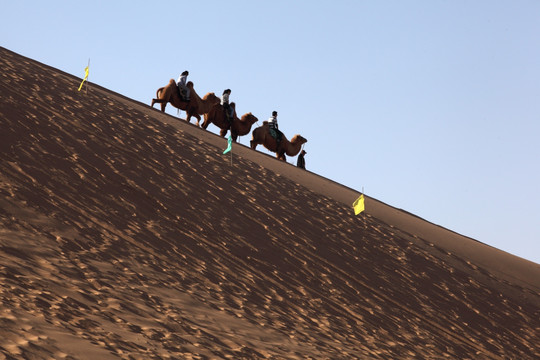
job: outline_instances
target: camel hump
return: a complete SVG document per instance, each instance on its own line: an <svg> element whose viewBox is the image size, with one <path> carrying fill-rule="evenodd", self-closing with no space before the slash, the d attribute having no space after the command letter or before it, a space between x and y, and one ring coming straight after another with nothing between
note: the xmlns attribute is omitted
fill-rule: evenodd
<svg viewBox="0 0 540 360"><path fill-rule="evenodd" d="M266 126L264 125L268 126L268 121L266 120L263 121L263 126Z"/></svg>
<svg viewBox="0 0 540 360"><path fill-rule="evenodd" d="M172 84L176 85L176 83L174 79L170 79L169 83Z"/></svg>

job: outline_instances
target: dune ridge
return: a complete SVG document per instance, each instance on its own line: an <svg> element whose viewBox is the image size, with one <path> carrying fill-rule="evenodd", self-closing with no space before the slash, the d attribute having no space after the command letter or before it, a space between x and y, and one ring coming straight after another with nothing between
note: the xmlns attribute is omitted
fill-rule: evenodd
<svg viewBox="0 0 540 360"><path fill-rule="evenodd" d="M227 142L222 138L92 83L88 92L76 92L80 79L0 47L1 78L0 187L0 358L12 359L208 359L221 358L244 359L421 359L533 359L540 356L540 266L480 243L368 197L366 217L354 217L350 205L359 192L237 144L233 149L233 166L222 152Z"/></svg>

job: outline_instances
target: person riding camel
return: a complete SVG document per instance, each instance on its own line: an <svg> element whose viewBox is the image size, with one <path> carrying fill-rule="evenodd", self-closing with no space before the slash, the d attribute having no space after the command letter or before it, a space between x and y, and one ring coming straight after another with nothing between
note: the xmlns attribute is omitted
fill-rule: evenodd
<svg viewBox="0 0 540 360"><path fill-rule="evenodd" d="M177 83L178 89L180 93L180 97L185 101L190 101L190 90L186 85L187 81L187 77L189 73L186 69L179 77Z"/></svg>
<svg viewBox="0 0 540 360"><path fill-rule="evenodd" d="M232 122L234 117L234 109L229 103L229 97L231 93L231 89L225 89L223 93L221 101L221 105L223 106L225 112L226 118L229 122Z"/></svg>
<svg viewBox="0 0 540 360"><path fill-rule="evenodd" d="M277 111L273 111L271 116L268 120L268 124L270 129L270 133L273 138L276 139L276 144L278 148L282 138L283 134L278 128L277 115Z"/></svg>

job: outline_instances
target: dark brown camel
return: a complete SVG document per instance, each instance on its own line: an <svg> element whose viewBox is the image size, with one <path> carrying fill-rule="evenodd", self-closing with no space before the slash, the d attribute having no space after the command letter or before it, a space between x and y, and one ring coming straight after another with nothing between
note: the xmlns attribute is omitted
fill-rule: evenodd
<svg viewBox="0 0 540 360"><path fill-rule="evenodd" d="M235 103L230 103L234 110L234 119L231 124L226 118L223 106L219 104L213 106L211 110L206 114L204 116L204 121L201 127L206 130L210 123L212 123L221 129L220 132L220 136L224 137L230 129L233 141L236 142L238 137L249 133L253 124L259 120L251 113L246 113L239 119L236 114L235 107Z"/></svg>
<svg viewBox="0 0 540 360"><path fill-rule="evenodd" d="M174 79L170 79L169 83L164 87L158 89L156 93L156 98L152 98L151 106L153 107L155 103L161 104L161 111L164 112L167 104L168 103L177 108L186 112L187 116L186 120L189 122L192 116L197 119L197 126L199 126L201 116L209 111L215 104L219 104L220 100L214 93L208 93L201 99L196 92L191 81L189 81L186 85L190 90L190 101L188 102L183 100L180 96L179 90Z"/></svg>
<svg viewBox="0 0 540 360"><path fill-rule="evenodd" d="M269 127L267 121L263 121L263 125L253 130L252 135L252 139L250 143L251 148L255 150L257 145L261 144L270 151L275 152L278 159L281 160L286 161L285 154L289 156L296 156L300 151L303 144L308 140L297 134L290 141L283 135L278 148L276 139L271 136Z"/></svg>

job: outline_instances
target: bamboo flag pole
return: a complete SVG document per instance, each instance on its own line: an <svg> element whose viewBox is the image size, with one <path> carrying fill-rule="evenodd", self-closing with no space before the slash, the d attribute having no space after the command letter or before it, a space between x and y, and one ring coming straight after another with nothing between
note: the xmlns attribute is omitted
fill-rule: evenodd
<svg viewBox="0 0 540 360"><path fill-rule="evenodd" d="M88 64L87 66L88 72L86 76L86 81L85 92L87 95L88 91L88 85L89 71L90 61L90 57L88 60Z"/></svg>
<svg viewBox="0 0 540 360"><path fill-rule="evenodd" d="M364 210L363 212L363 216L364 226L365 232L367 231L366 216L366 214ZM364 191L364 187L362 187L362 195L364 198L364 209L365 207L365 200Z"/></svg>
<svg viewBox="0 0 540 360"><path fill-rule="evenodd" d="M89 58L87 67L85 69L85 75L78 89L78 91L80 91L83 85L87 80L89 76L89 70L90 62L90 58ZM87 85L86 88L86 92L87 94L88 87Z"/></svg>
<svg viewBox="0 0 540 360"><path fill-rule="evenodd" d="M90 76L90 58L88 58L88 76L86 78L86 85L85 89L84 89L87 94L88 94L88 79Z"/></svg>

